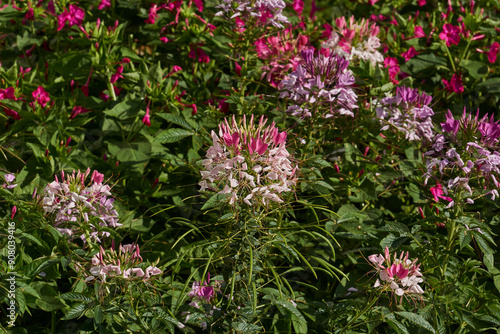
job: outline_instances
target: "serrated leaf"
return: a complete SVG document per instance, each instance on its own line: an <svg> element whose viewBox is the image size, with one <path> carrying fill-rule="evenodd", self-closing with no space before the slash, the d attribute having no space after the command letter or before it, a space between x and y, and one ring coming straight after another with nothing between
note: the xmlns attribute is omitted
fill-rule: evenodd
<svg viewBox="0 0 500 334"><path fill-rule="evenodd" d="M252 324L243 322L233 322L232 325L233 329L239 332L244 333L260 333L262 329L262 327L257 325Z"/></svg>
<svg viewBox="0 0 500 334"><path fill-rule="evenodd" d="M92 302L92 299L80 293L72 292L67 292L69 293L65 293L59 296L59 298L66 300L74 301L91 302Z"/></svg>
<svg viewBox="0 0 500 334"><path fill-rule="evenodd" d="M173 128L166 130L159 134L154 140L154 142L165 143L172 143L177 142L187 137L191 136L195 134L194 132L189 130L177 128Z"/></svg>
<svg viewBox="0 0 500 334"><path fill-rule="evenodd" d="M390 313L385 316L385 318L386 322L392 327L396 330L398 331L398 333L410 334L405 326L395 318L394 314Z"/></svg>
<svg viewBox="0 0 500 334"><path fill-rule="evenodd" d="M435 333L434 329L428 321L427 321L421 316L415 313L400 311L402 312L394 312L398 315L408 320L412 323L421 327L433 333Z"/></svg>
<svg viewBox="0 0 500 334"><path fill-rule="evenodd" d="M164 113L160 113L156 115L159 116L167 121L178 125L186 129L187 130L194 130L192 126L181 116L176 115L174 114Z"/></svg>
<svg viewBox="0 0 500 334"><path fill-rule="evenodd" d="M77 304L71 308L61 320L68 320L81 317L85 311L87 305L85 304Z"/></svg>

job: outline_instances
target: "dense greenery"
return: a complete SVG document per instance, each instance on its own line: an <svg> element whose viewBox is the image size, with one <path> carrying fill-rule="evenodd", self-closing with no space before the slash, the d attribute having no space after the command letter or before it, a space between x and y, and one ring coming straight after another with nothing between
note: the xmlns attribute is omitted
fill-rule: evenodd
<svg viewBox="0 0 500 334"><path fill-rule="evenodd" d="M110 0L42 1L0 3L0 301L1 329L7 333L262 333L451 333L500 332L500 266L496 248L499 232L500 126L496 120L500 95L500 5L499 1L371 0L293 0L183 0L159 2Z"/></svg>

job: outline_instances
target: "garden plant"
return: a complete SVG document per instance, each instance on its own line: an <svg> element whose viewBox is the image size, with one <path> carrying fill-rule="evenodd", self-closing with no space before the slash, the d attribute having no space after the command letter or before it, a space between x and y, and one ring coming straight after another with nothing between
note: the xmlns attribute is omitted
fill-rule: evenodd
<svg viewBox="0 0 500 334"><path fill-rule="evenodd" d="M490 0L82 0L20 0L0 2L0 333L22 333L500 333L500 238L500 58L500 1Z"/></svg>

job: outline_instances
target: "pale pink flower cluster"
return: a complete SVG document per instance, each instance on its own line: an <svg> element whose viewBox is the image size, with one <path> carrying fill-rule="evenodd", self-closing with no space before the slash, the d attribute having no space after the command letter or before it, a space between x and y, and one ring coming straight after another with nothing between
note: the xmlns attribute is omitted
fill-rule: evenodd
<svg viewBox="0 0 500 334"><path fill-rule="evenodd" d="M460 194L460 199L456 197L449 201L447 207L451 207L459 200L458 204L474 204L473 194L479 197L485 195L491 195L491 199L495 200L499 195L498 190L500 186L498 179L500 171L500 154L497 150L500 134L500 124L487 114L479 120L479 109L475 117L466 113L465 108L463 114L459 120L455 120L451 112L447 111L445 123L441 123L442 133L435 136L431 150L426 153L427 157L426 166L427 171L424 175L426 184L430 177L434 177L438 183L447 180L445 190L451 191L455 194Z"/></svg>
<svg viewBox="0 0 500 334"><path fill-rule="evenodd" d="M374 254L367 257L379 275L374 285L374 287L395 293L398 296L417 294L424 294L424 290L418 284L423 282L422 274L419 267L416 263L418 259L411 261L409 258L409 253L402 252L398 259L396 252L391 260L391 258L388 247L385 247L384 255L380 254Z"/></svg>
<svg viewBox="0 0 500 334"><path fill-rule="evenodd" d="M286 6L286 3L282 0L223 0L220 5L215 7L221 10L214 15L219 16L228 16L231 18L241 17L246 23L249 18L256 18L258 22L264 25L272 25L278 28L283 28L283 23L289 23L288 18L281 13Z"/></svg>
<svg viewBox="0 0 500 334"><path fill-rule="evenodd" d="M375 23L370 24L368 20L362 19L360 23L356 23L353 15L347 23L345 17L340 17L335 20L337 31L333 31L332 27L328 26L325 35L329 39L321 44L323 48L331 50L334 54L338 54L343 56L350 61L358 59L369 61L374 65L380 64L384 62L384 57L377 49L381 47L380 40L377 36L380 29Z"/></svg>
<svg viewBox="0 0 500 334"><path fill-rule="evenodd" d="M431 141L434 137L434 128L431 117L435 114L430 106L432 98L424 92L420 93L418 89L414 89L402 86L397 88L395 96L385 97L378 102L376 109L377 116L383 126L380 130L384 131L393 128L400 132L404 133L406 139L411 141L418 140L424 140Z"/></svg>
<svg viewBox="0 0 500 334"><path fill-rule="evenodd" d="M55 175L55 180L46 186L42 203L44 211L54 216L54 225L62 234L73 238L75 234L80 234L80 237L85 243L92 240L101 243L100 237L105 236L109 236L109 232L99 231L99 227L116 227L121 225L118 221L118 214L113 205L114 200L111 196L109 185L103 184L104 176L96 171L92 173L90 182L86 185L85 181L90 173L90 167L85 173L73 171L72 175L65 175L64 171L61 172L61 182Z"/></svg>
<svg viewBox="0 0 500 334"><path fill-rule="evenodd" d="M160 269L154 266L148 266L145 271L141 267L137 267L142 261L138 244L130 244L122 245L120 244L118 252L114 249L114 242L113 245L110 249L106 251L101 247L99 253L92 258L92 266L89 271L90 275L87 276L85 280L87 282L96 279L105 283L107 278L123 278L129 280L136 279L148 280L151 276L158 275L162 273Z"/></svg>
<svg viewBox="0 0 500 334"><path fill-rule="evenodd" d="M280 194L291 191L296 183L295 171L297 167L293 167L289 159L290 155L286 148L287 132L279 132L274 122L266 127L267 119L262 116L256 126L253 114L248 123L245 115L242 121L237 122L233 115L232 121L225 120L219 126L219 133L212 132L213 145L207 151L206 158L202 162L204 167L201 173L202 180L199 184L202 191L214 191L218 194L229 196L229 205L244 203L251 206L267 205L271 202L284 202Z"/></svg>

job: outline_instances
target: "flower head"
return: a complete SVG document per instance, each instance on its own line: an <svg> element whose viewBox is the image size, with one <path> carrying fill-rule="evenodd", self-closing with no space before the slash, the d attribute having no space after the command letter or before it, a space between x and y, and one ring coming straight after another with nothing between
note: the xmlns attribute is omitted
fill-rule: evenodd
<svg viewBox="0 0 500 334"><path fill-rule="evenodd" d="M212 132L213 145L208 149L206 157L203 161L204 168L201 172L202 180L199 184L202 191L210 190L222 195L225 194L229 195L229 205L244 204L253 206L266 205L272 202L284 202L280 194L291 191L296 182L295 173L296 167L292 167L286 147L287 132L279 132L274 122L266 127L267 119L262 116L257 126L252 115L248 123L245 115L242 121L237 122L234 116L231 121L226 120L219 125L219 133Z"/></svg>
<svg viewBox="0 0 500 334"><path fill-rule="evenodd" d="M349 61L340 56L332 54L328 56L320 54L315 57L313 48L301 51L302 63L298 65L296 70L289 75L288 79L282 81L279 87L281 90L280 97L290 99L294 103L286 110L293 115L304 117L309 117L313 116L308 110L317 109L318 105L323 106L325 111L318 116L326 118L333 117L337 115L345 115L354 116L353 109L358 108L357 103L357 96L352 88L355 81L351 71L348 70Z"/></svg>
<svg viewBox="0 0 500 334"><path fill-rule="evenodd" d="M101 246L99 251L91 260L91 266L89 270L89 274L84 274L87 276L85 280L87 282L96 279L101 282L120 279L133 280L140 279L144 281L148 280L152 276L160 275L163 272L158 268L154 266L148 266L145 271L143 270L144 266L139 266L143 260L140 254L139 246L136 244L128 244L124 245L120 244L117 252L114 248L114 241L112 247L105 251Z"/></svg>
<svg viewBox="0 0 500 334"><path fill-rule="evenodd" d="M286 3L282 0L258 0L254 1L246 0L222 0L221 4L216 7L221 10L214 15L219 16L227 16L231 18L240 17L245 23L252 19L256 20L260 25L271 25L278 28L283 28L283 23L289 23L288 19L281 13L286 6Z"/></svg>
<svg viewBox="0 0 500 334"><path fill-rule="evenodd" d="M43 87L44 86L39 86L36 90L32 92L32 96L38 104L42 106L42 108L45 108L46 105L50 100L49 94L47 93Z"/></svg>
<svg viewBox="0 0 500 334"><path fill-rule="evenodd" d="M379 274L379 278L375 282L374 287L393 292L396 296L423 294L424 292L418 284L423 282L422 274L420 271L420 265L416 265L417 259L410 261L408 252L402 252L398 258L396 252L392 258L391 258L388 247L385 247L384 254L374 254L369 256L368 258L375 270Z"/></svg>
<svg viewBox="0 0 500 334"><path fill-rule="evenodd" d="M387 130L392 127L398 131L405 133L405 138L411 141L416 140L421 140L425 139L430 141L434 136L432 121L431 117L435 114L429 105L433 98L424 92L420 93L418 90L403 86L396 89L396 95L392 97L386 97L379 101L376 109L377 115L380 118L381 124L385 125L380 130Z"/></svg>
<svg viewBox="0 0 500 334"><path fill-rule="evenodd" d="M57 30L59 31L63 29L66 24L67 23L68 23L70 27L74 25L81 27L82 25L85 14L84 10L75 5L71 4L70 6L69 4L69 12L66 8L63 12L63 13L58 16L58 26Z"/></svg>
<svg viewBox="0 0 500 334"><path fill-rule="evenodd" d="M100 243L100 237L105 236L109 236L109 232L98 231L100 227L116 227L121 225L118 221L118 214L113 205L114 199L109 197L111 188L107 185L103 183L103 175L95 171L92 175L91 180L88 184L84 183L90 172L89 168L85 173L79 172L68 175L61 171L61 182L56 176L54 181L46 186L43 199L43 210L53 217L54 226L63 234L68 236L73 239L76 234L80 234L80 237L85 243L92 240Z"/></svg>

